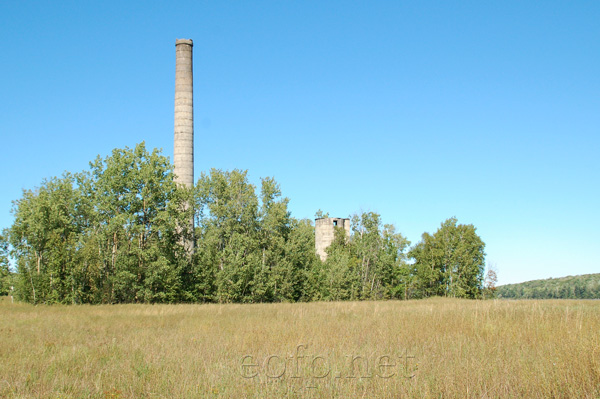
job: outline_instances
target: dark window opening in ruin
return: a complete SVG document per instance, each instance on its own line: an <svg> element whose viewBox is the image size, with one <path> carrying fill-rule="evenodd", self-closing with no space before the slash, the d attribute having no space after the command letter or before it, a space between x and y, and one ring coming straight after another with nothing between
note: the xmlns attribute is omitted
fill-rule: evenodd
<svg viewBox="0 0 600 399"><path fill-rule="evenodd" d="M336 219L334 222L333 220L333 225L336 226L337 226L337 222L338 223Z"/></svg>

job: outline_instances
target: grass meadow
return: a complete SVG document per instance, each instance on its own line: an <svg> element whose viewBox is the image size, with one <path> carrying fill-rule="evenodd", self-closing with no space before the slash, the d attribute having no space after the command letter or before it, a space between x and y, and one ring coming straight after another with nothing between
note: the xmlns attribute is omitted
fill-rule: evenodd
<svg viewBox="0 0 600 399"><path fill-rule="evenodd" d="M42 306L12 303L7 297L0 299L0 398L301 398L509 398L600 398L600 301L556 300L525 301L432 299L415 301L361 302L328 302L289 304Z"/></svg>

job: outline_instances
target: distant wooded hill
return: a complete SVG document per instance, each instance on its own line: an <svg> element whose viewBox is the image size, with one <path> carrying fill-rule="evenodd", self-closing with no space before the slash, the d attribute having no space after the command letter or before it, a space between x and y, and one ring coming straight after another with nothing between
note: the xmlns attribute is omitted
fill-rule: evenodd
<svg viewBox="0 0 600 399"><path fill-rule="evenodd" d="M600 273L575 276L570 276L559 278L553 278L542 280L537 280L529 281L517 284L510 284L497 287L497 298L527 299L600 299Z"/></svg>

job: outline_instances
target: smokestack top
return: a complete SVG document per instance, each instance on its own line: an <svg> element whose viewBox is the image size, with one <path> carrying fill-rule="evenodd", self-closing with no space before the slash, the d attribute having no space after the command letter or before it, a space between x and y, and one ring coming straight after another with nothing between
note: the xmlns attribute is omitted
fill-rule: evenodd
<svg viewBox="0 0 600 399"><path fill-rule="evenodd" d="M193 41L190 39L176 39L176 46L180 44L190 44L188 45L193 46Z"/></svg>

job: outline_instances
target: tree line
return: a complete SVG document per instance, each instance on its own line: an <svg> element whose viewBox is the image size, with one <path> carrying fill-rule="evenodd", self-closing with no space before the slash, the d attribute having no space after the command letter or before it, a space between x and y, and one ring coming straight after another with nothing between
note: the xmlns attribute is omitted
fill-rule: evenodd
<svg viewBox="0 0 600 399"><path fill-rule="evenodd" d="M553 278L541 280L536 280L515 284L502 285L497 288L497 296L501 298L516 299L600 299L600 274L585 274L587 275L570 276L559 278Z"/></svg>
<svg viewBox="0 0 600 399"><path fill-rule="evenodd" d="M366 212L352 216L350 237L339 228L324 263L315 253L314 225L311 220L292 217L278 184L273 178L262 178L259 189L250 183L245 170L224 171L216 169L202 174L193 189L178 187L173 180L173 166L159 150L148 151L142 142L134 148L115 149L110 156L95 159L88 170L47 179L36 190L24 190L21 198L13 202L14 223L0 234L0 295L11 291L17 299L33 303L88 303L267 302L328 300L403 299L443 296L478 298L485 294L484 280L485 246L472 225L459 224L456 218L447 219L434 234L424 233L420 242L410 248L410 242L391 225L383 223L378 213ZM194 241L194 252L187 250L184 242ZM14 259L14 271L9 268L9 256Z"/></svg>

